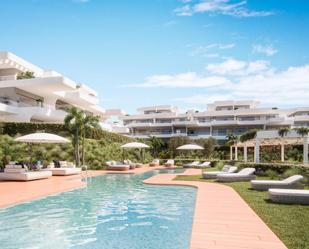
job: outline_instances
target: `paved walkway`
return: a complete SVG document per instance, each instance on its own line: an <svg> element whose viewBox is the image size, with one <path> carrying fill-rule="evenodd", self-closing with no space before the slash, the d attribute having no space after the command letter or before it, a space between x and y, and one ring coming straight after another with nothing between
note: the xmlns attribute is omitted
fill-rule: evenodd
<svg viewBox="0 0 309 249"><path fill-rule="evenodd" d="M192 232L190 249L287 249L285 245L278 238L257 215L238 194L238 193L231 188L225 185L213 183L182 181L173 181L176 175L170 174L160 174L145 180L144 183L149 184L172 185L179 185L192 186L198 188ZM179 175L196 175L202 172L197 169L190 169Z"/></svg>

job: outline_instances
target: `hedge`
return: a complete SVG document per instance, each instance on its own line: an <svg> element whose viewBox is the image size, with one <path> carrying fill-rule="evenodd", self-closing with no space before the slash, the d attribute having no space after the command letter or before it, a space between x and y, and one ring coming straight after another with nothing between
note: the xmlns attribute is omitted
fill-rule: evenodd
<svg viewBox="0 0 309 249"><path fill-rule="evenodd" d="M298 171L299 171L299 173L308 177L309 177L309 167L303 165L291 164L268 163L258 163L260 164L254 163L249 163L237 162L235 163L240 169L248 167L252 167L256 169L256 174L260 175L264 175L267 170L271 170L275 171L279 174L282 174L288 170L294 169Z"/></svg>
<svg viewBox="0 0 309 249"><path fill-rule="evenodd" d="M64 136L69 137L70 135L65 128L64 124L46 123L30 123L8 122L2 122L0 125L0 134L5 134L14 137L19 134L23 135L39 131L51 133L55 133ZM103 140L110 142L124 143L127 142L134 141L134 139L121 135L102 130L103 129L95 129L88 133L86 137L90 139Z"/></svg>

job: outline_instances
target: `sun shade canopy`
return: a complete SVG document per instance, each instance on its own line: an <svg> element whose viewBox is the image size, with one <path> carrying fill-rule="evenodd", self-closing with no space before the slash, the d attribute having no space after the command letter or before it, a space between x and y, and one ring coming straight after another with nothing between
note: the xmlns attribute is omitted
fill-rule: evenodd
<svg viewBox="0 0 309 249"><path fill-rule="evenodd" d="M183 145L177 148L177 150L203 150L204 148L198 145L194 144L185 144L187 145Z"/></svg>
<svg viewBox="0 0 309 249"><path fill-rule="evenodd" d="M54 134L48 133L34 133L26 135L19 137L14 140L20 142L33 143L68 143L69 141L69 140L65 138Z"/></svg>
<svg viewBox="0 0 309 249"><path fill-rule="evenodd" d="M130 142L132 143L128 143L121 146L121 148L149 148L151 147L146 144L138 142Z"/></svg>

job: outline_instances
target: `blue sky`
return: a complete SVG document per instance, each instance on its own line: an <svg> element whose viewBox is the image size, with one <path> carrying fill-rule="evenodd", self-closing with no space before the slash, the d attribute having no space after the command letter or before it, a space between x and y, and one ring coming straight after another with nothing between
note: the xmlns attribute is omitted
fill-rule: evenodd
<svg viewBox="0 0 309 249"><path fill-rule="evenodd" d="M0 0L1 28L0 50L12 52L46 69L53 69L79 82L84 82L99 92L102 108L121 108L130 113L134 112L137 107L160 104L172 104L184 109L190 108L205 109L206 104L215 100L234 99L252 99L259 100L266 106L292 107L309 105L309 37L308 33L309 21L309 2L304 0L130 0Z"/></svg>

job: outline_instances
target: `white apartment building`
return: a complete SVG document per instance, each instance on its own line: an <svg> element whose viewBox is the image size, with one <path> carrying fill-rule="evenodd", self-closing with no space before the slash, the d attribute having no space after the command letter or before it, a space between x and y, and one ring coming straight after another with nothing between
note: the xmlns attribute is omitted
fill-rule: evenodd
<svg viewBox="0 0 309 249"><path fill-rule="evenodd" d="M66 114L66 107L74 106L100 117L102 122L102 126L110 131L113 128L103 123L107 118L113 115L120 115L124 113L120 110L116 109L110 110L106 110L98 106L99 100L96 92L85 84L78 83L54 71L46 71L9 52L0 52L0 121L5 122L37 122L62 123ZM33 72L35 77L28 79L17 79L18 74L27 71Z"/></svg>
<svg viewBox="0 0 309 249"><path fill-rule="evenodd" d="M253 101L217 101L208 105L206 111L189 110L185 113L180 113L176 107L165 105L139 108L137 115L127 115L122 117L124 125L130 129L128 135L138 138L146 138L150 136L155 136L166 139L176 136L188 136L194 139L212 137L218 140L225 140L227 134L231 133L236 135L240 135L251 129L277 129L280 127L286 127L309 126L309 107L305 108L290 109L264 108L259 108L259 102Z"/></svg>

